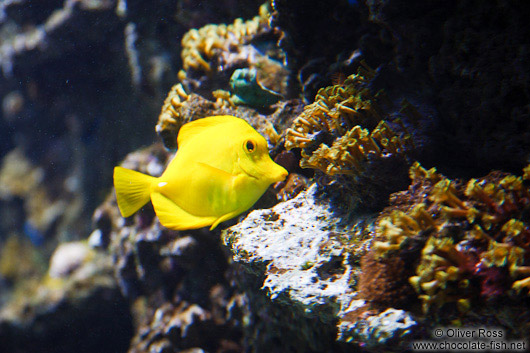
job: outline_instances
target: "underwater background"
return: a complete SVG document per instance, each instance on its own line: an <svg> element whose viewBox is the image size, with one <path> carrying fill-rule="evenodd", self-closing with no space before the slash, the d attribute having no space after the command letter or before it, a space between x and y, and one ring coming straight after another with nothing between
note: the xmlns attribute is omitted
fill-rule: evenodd
<svg viewBox="0 0 530 353"><path fill-rule="evenodd" d="M505 342L529 343L530 322L530 4L523 1L309 0L200 0L4 0L0 8L0 352L151 352L155 353L320 352L401 352L413 350L413 342L436 339L431 333L439 327L496 329ZM210 230L206 228L177 231L162 227L150 203L128 219L120 216L113 187L113 170L116 165L160 177L177 148L177 132L188 122L215 115L232 115L246 120L267 139L271 158L290 172L285 181L272 185L251 210Z"/></svg>

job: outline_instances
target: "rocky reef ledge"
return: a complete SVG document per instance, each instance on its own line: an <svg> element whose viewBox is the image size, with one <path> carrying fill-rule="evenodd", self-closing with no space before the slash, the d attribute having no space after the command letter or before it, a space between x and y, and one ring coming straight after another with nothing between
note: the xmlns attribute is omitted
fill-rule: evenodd
<svg viewBox="0 0 530 353"><path fill-rule="evenodd" d="M336 325L338 330L338 340L344 342L361 341L369 346L403 349L408 345L407 339L412 337L417 324L409 314L401 310L391 309L362 321L351 323L351 314L367 305L355 289L360 273L360 258L367 248L370 239L363 238L364 231L351 231L351 223L345 222L335 211L329 200L318 196L318 188L314 185L295 198L277 205L270 209L252 211L243 221L225 230L222 235L224 242L232 251L234 261L243 265L246 270L260 278L264 278L262 288L271 300L285 305L285 310L311 317L317 317L320 321L329 325ZM358 230L362 229L369 219L358 220Z"/></svg>

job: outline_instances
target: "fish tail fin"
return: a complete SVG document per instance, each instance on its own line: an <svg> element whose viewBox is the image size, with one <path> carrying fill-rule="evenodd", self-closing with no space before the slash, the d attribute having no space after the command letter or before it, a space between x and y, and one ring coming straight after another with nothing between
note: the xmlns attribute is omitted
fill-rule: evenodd
<svg viewBox="0 0 530 353"><path fill-rule="evenodd" d="M117 199L118 206L123 217L129 217L137 211L150 200L150 196L151 184L156 178L145 174L118 166L114 168L114 172L113 176Z"/></svg>

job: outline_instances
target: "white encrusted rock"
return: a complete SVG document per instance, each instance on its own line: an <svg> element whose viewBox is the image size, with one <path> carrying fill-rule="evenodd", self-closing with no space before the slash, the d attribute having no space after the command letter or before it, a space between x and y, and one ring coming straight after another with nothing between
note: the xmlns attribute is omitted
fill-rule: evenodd
<svg viewBox="0 0 530 353"><path fill-rule="evenodd" d="M366 348L380 348L384 346L392 346L398 351L402 351L408 347L409 339L417 328L418 324L411 315L411 314L403 310L390 308L381 313L370 316L367 316L363 319L352 322L342 321L339 325L339 330L338 339L342 341L348 342L352 340L363 342Z"/></svg>
<svg viewBox="0 0 530 353"><path fill-rule="evenodd" d="M265 276L263 287L273 300L281 300L291 305L300 306L308 315L317 315L324 321L334 319L343 303L349 303L356 294L349 283L356 278L358 269L351 266L348 260L351 255L346 244L350 233L333 213L329 204L315 198L316 187L314 185L293 199L279 204L271 209L253 211L243 221L223 232L224 243L232 250L234 261L246 264L246 268L256 274Z"/></svg>

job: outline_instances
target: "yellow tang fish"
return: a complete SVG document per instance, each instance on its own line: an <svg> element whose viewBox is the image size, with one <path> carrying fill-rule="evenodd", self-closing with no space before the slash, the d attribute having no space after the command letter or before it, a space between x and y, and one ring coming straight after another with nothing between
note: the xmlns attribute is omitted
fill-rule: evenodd
<svg viewBox="0 0 530 353"><path fill-rule="evenodd" d="M193 229L209 226L213 229L220 223L235 217L253 206L271 184L285 179L288 172L269 157L266 139L242 119L231 116L214 116L193 121L182 126L177 139L178 151L162 175L157 178L121 167L114 167L114 181L119 209L123 217L129 217L150 200L162 225L175 230Z"/></svg>

